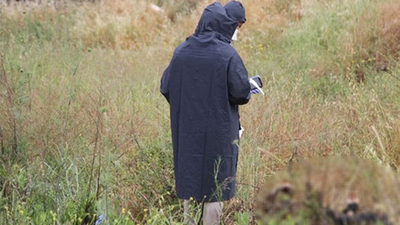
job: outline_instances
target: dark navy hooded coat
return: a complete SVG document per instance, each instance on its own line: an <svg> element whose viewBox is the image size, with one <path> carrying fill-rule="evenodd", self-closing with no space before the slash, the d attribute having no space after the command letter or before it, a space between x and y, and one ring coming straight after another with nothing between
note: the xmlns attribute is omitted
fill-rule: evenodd
<svg viewBox="0 0 400 225"><path fill-rule="evenodd" d="M204 10L195 33L176 49L169 65L162 76L161 83L161 92L170 104L170 112L176 186L178 198L185 199L192 197L198 201L212 202L229 200L235 195L235 175L237 170L239 131L239 116L238 105L246 104L250 98L250 88L247 71L240 57L236 51L229 43L239 22L245 22L245 12L241 3L233 1L222 7L221 3L213 3Z"/></svg>

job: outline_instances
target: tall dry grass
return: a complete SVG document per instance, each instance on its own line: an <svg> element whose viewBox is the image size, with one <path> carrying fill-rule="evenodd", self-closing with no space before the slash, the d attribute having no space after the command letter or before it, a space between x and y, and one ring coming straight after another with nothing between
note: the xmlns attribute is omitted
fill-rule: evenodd
<svg viewBox="0 0 400 225"><path fill-rule="evenodd" d="M0 27L1 64L5 70L1 72L0 91L0 139L2 147L1 188L0 209L1 223L26 223L30 219L43 224L53 222L52 210L58 223L76 223L95 219L94 213L106 214L107 218L134 223L175 224L181 219L180 204L174 196L168 105L158 92L160 77L171 57L174 48L194 31L203 9L210 1L202 1L192 5L182 5L180 1L153 1L165 11L160 13L153 12L148 1L111 0L91 2L60 2L2 5ZM398 28L396 9L400 5L395 1L335 1L243 0L247 13L248 21L239 32L239 41L235 45L246 64L250 74L259 73L264 80L266 96L253 96L251 103L241 108L242 122L246 130L242 141L237 179L238 189L237 198L228 204L225 211L225 222L229 224L251 217L257 190L267 178L285 167L290 162L321 155L353 155L374 160L398 170L400 141L398 64L397 60ZM11 195L19 196L16 201L9 201ZM18 211L18 207L26 211L23 215ZM4 206L16 210L7 211Z"/></svg>

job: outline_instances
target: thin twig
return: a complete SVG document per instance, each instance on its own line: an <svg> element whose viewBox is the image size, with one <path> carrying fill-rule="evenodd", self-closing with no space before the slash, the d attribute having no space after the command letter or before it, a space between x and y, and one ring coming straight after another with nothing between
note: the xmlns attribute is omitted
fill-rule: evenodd
<svg viewBox="0 0 400 225"><path fill-rule="evenodd" d="M18 155L17 154L18 143L17 132L17 125L16 118L13 108L14 110L14 92L8 80L7 74L6 70L3 56L0 56L1 62L2 72L4 83L6 87L8 95L7 98L9 106L8 109L11 117L13 133L13 139L12 148L14 156Z"/></svg>
<svg viewBox="0 0 400 225"><path fill-rule="evenodd" d="M277 160L277 161L285 167L286 167L286 165L281 159L271 152L267 150L263 149L259 147L258 149L263 153L265 153L270 156Z"/></svg>
<svg viewBox="0 0 400 225"><path fill-rule="evenodd" d="M100 184L101 166L101 162L102 157L100 149L98 152L99 157L98 158L98 171L96 193L96 198L98 199L100 195ZM100 92L98 104L98 124L100 124L96 126L99 127L96 129L100 130L101 128L102 122L102 114L101 110L102 100L102 91L100 88Z"/></svg>
<svg viewBox="0 0 400 225"><path fill-rule="evenodd" d="M2 155L4 155L4 148L3 135L2 128L0 125L0 147Z"/></svg>
<svg viewBox="0 0 400 225"><path fill-rule="evenodd" d="M100 132L100 122L101 118L99 114L98 115L98 116L96 124L96 132L94 144L93 154L90 171L89 185L88 188L88 199L90 196L91 186L93 178L94 165L96 157L98 145L98 143Z"/></svg>
<svg viewBox="0 0 400 225"><path fill-rule="evenodd" d="M64 126L62 133L62 139L65 144L65 140L66 132L68 128L69 119L70 115L70 108L73 100L71 96L70 96L68 100L67 110L66 114L66 118ZM75 76L82 61L84 56L82 56L78 62L72 74L73 80L73 88L75 88L76 79Z"/></svg>
<svg viewBox="0 0 400 225"><path fill-rule="evenodd" d="M387 155L385 148L378 132L374 126L371 126L372 129L377 138L378 142L382 152L383 156L383 160L386 161Z"/></svg>

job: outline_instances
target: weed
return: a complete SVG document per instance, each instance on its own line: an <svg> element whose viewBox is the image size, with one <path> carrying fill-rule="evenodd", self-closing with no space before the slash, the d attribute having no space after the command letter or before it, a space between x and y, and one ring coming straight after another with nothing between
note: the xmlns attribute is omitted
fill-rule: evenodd
<svg viewBox="0 0 400 225"><path fill-rule="evenodd" d="M92 223L104 214L104 223L135 224L176 224L183 221L183 209L175 194L168 105L159 93L159 79L169 60L174 48L192 34L207 1L188 3L180 1L109 0L105 1L51 1L47 4L31 1L16 1L9 5L0 3L0 149L0 224L75 224ZM377 1L358 0L346 1L303 0L299 1L242 0L247 12L247 23L240 29L239 40L234 45L244 60L250 74L260 74L264 82L266 97L253 96L251 103L241 108L241 122L246 130L240 144L237 178L237 196L223 207L225 224L256 222L254 212L255 197L262 183L294 161L321 155L353 155L374 160L398 170L400 138L400 109L399 66L397 53L398 35L398 2L393 0ZM151 2L164 9L163 13L156 13L148 7ZM295 224L295 218L288 218L288 224Z"/></svg>

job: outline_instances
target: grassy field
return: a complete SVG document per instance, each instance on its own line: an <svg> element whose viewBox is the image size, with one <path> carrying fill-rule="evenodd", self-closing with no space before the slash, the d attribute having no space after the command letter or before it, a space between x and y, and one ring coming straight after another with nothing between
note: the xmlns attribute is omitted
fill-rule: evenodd
<svg viewBox="0 0 400 225"><path fill-rule="evenodd" d="M168 105L159 92L160 78L169 61L176 46L192 33L207 2L168 0L107 0L101 1L67 1L19 3L8 5L0 2L0 185L0 224L92 224L102 215L106 216L104 224L178 224L182 219L182 207L174 192L172 153ZM237 196L224 207L224 224L248 224L254 221L254 202L258 189L276 172L287 167L288 163L317 156L346 155L369 159L399 171L400 155L400 3L394 0L244 0L248 21L239 32L239 41L234 44L245 63L250 74L259 74L264 82L266 96L255 96L249 104L241 108L242 121L245 131L241 145L237 181ZM160 5L164 11L156 12L150 9L150 2ZM199 217L193 207L193 215Z"/></svg>

